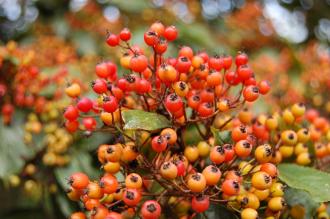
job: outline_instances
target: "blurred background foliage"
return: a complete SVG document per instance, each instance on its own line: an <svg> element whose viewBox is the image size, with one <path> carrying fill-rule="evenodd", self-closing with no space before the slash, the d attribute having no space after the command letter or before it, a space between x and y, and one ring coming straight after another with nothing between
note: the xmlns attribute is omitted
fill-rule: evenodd
<svg viewBox="0 0 330 219"><path fill-rule="evenodd" d="M330 87L329 45L330 39L330 0L265 0L261 1L241 0L130 0L0 0L0 43L4 48L0 54L5 54L5 62L18 67L26 57L33 56L30 61L38 66L47 77L63 68L67 69L70 77L79 77L83 81L88 81L93 77L95 64L105 59L115 59L121 55L121 51L108 48L104 42L107 31L117 33L124 27L128 27L133 33L133 44L141 44L142 36L148 25L158 20L168 25L176 25L179 30L179 38L169 50L170 56L181 45L189 44L197 51L207 50L216 54L234 54L239 50L247 52L252 58L252 64L257 77L265 77L273 83L273 95L263 101L259 101L255 112L266 109L274 110L299 100L308 100L313 107L317 107L326 115L330 115L330 99L327 92ZM34 151L29 148L23 140L25 136L23 128L26 122L27 112L16 112L14 124L8 128L0 124L0 175L1 199L0 218L10 219L19 218L64 218L76 208L65 196L65 178L73 171L82 170L90 175L98 175L95 147L102 142L111 142L111 136L94 136L87 139L75 136L75 142L69 149L69 162L64 165L43 167L39 151L45 150L43 145L35 146ZM20 56L10 52L16 45L10 41L16 40L22 51ZM60 82L57 88L64 89L66 83ZM52 92L54 88L47 87L45 93ZM62 120L59 116L55 121L60 125ZM47 137L47 132L39 134ZM38 169L33 171L31 164ZM62 112L58 105L56 110ZM4 70L0 74L7 74Z"/></svg>

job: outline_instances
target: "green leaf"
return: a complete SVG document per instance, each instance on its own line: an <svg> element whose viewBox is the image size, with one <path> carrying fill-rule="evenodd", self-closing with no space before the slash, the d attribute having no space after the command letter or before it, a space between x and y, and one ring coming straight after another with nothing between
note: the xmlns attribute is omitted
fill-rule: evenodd
<svg viewBox="0 0 330 219"><path fill-rule="evenodd" d="M217 204L211 204L208 210L203 214L198 214L196 215L196 219L205 219L205 215L206 217L207 218L218 218L233 219L237 219L237 217L234 212L229 210L229 209L224 206Z"/></svg>
<svg viewBox="0 0 330 219"><path fill-rule="evenodd" d="M294 188L303 190L307 191L315 202L325 202L330 201L330 174L308 167L304 167L293 164L280 164L278 167L280 172L279 176L281 180L291 187Z"/></svg>
<svg viewBox="0 0 330 219"><path fill-rule="evenodd" d="M63 214L67 217L69 217L75 210L75 209L70 202L68 198L61 193L60 193L56 195L56 201L59 206L60 209Z"/></svg>
<svg viewBox="0 0 330 219"><path fill-rule="evenodd" d="M172 126L171 125L170 121L164 116L156 113L147 112L140 110L128 110L123 112L122 113L122 117L124 121L125 124L124 129L137 129L150 131L157 130L168 127Z"/></svg>
<svg viewBox="0 0 330 219"><path fill-rule="evenodd" d="M211 127L211 132L212 132L215 139L215 143L216 145L220 145L228 143L231 143L232 141L231 136L231 132L227 130L223 131L221 131L213 127Z"/></svg>
<svg viewBox="0 0 330 219"><path fill-rule="evenodd" d="M303 190L291 188L290 187L286 189L285 190L285 194L284 196L287 204L290 206L292 213L295 212L299 218L306 219L312 218L316 210L316 209L319 205L318 203L314 201L309 193Z"/></svg>
<svg viewBox="0 0 330 219"><path fill-rule="evenodd" d="M34 155L36 151L32 150L23 142L24 130L23 131L24 123L24 116L23 112L19 111L13 116L13 120L10 126L3 125L2 117L0 117L0 137L1 141L0 148L0 178L5 178L12 174L20 172L21 168L25 165L25 159L29 159Z"/></svg>
<svg viewBox="0 0 330 219"><path fill-rule="evenodd" d="M189 124L183 134L183 138L186 145L196 145L201 141L203 141L203 139L199 133L197 129L195 124ZM199 126L202 131L205 132L205 128L201 126Z"/></svg>
<svg viewBox="0 0 330 219"><path fill-rule="evenodd" d="M112 141L113 136L110 134L100 133L94 132L96 133L92 133L92 135L88 137L83 137L78 140L73 146L79 150L84 150L89 151L96 150L100 144L110 142L108 141Z"/></svg>

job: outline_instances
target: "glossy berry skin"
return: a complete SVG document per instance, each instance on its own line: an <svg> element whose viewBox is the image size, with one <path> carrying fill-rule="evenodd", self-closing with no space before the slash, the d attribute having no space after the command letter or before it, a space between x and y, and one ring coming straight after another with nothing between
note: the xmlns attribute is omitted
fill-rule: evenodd
<svg viewBox="0 0 330 219"><path fill-rule="evenodd" d="M214 111L214 106L213 108L212 104L205 102L201 104L200 104L197 110L200 117L207 117L212 115Z"/></svg>
<svg viewBox="0 0 330 219"><path fill-rule="evenodd" d="M120 40L125 41L127 41L131 39L131 33L129 29L128 28L124 28L120 33L119 36Z"/></svg>
<svg viewBox="0 0 330 219"><path fill-rule="evenodd" d="M207 185L216 185L219 181L221 177L221 171L217 167L213 165L208 165L210 166L205 167L202 173L204 175L206 182Z"/></svg>
<svg viewBox="0 0 330 219"><path fill-rule="evenodd" d="M144 219L158 219L161 215L161 207L159 203L157 201L153 200L149 200L145 202L144 202L141 208L141 217Z"/></svg>
<svg viewBox="0 0 330 219"><path fill-rule="evenodd" d="M105 174L100 180L100 185L104 192L104 193L109 194L114 193L118 188L118 182L116 178L110 174Z"/></svg>
<svg viewBox="0 0 330 219"><path fill-rule="evenodd" d="M252 145L246 140L241 140L236 143L234 148L236 155L243 158L249 156L252 150Z"/></svg>
<svg viewBox="0 0 330 219"><path fill-rule="evenodd" d="M106 78L110 76L110 70L106 62L102 62L102 63L97 64L95 68L96 75L101 78Z"/></svg>
<svg viewBox="0 0 330 219"><path fill-rule="evenodd" d="M92 82L92 87L95 93L100 94L107 92L107 85L105 80L101 79L97 79Z"/></svg>
<svg viewBox="0 0 330 219"><path fill-rule="evenodd" d="M240 186L238 182L234 180L230 179L226 179L228 180L223 181L221 188L223 193L229 196L236 195L238 194L240 190Z"/></svg>
<svg viewBox="0 0 330 219"><path fill-rule="evenodd" d="M72 121L76 120L78 118L79 114L79 112L77 108L73 106L68 106L65 111L64 114L64 116L67 120Z"/></svg>
<svg viewBox="0 0 330 219"><path fill-rule="evenodd" d="M257 189L262 190L270 188L272 184L272 179L270 175L265 172L261 171L254 173L251 179L252 186L256 188Z"/></svg>
<svg viewBox="0 0 330 219"><path fill-rule="evenodd" d="M223 61L220 57L216 55L216 56L211 57L208 61L208 64L210 68L216 70L216 71L220 71L223 67Z"/></svg>
<svg viewBox="0 0 330 219"><path fill-rule="evenodd" d="M126 188L139 189L142 187L142 179L140 175L135 173L130 173L132 174L127 175L125 180L125 184Z"/></svg>
<svg viewBox="0 0 330 219"><path fill-rule="evenodd" d="M103 194L103 190L99 184L95 182L90 182L86 188L86 196L87 194L88 198L93 199L98 199L102 198L104 193Z"/></svg>
<svg viewBox="0 0 330 219"><path fill-rule="evenodd" d="M197 212L200 213L204 212L204 211L208 210L208 209L210 205L209 197L207 196L195 196L192 198L191 205L192 209Z"/></svg>
<svg viewBox="0 0 330 219"><path fill-rule="evenodd" d="M109 34L109 35L106 40L107 44L112 47L114 47L118 45L119 45L119 40L120 40L118 36L114 34Z"/></svg>
<svg viewBox="0 0 330 219"><path fill-rule="evenodd" d="M74 133L77 129L78 131L79 123L77 120L74 120L72 121L69 120L65 122L65 126L67 130L71 133Z"/></svg>
<svg viewBox="0 0 330 219"><path fill-rule="evenodd" d="M159 153L163 151L165 151L165 150L167 146L167 141L165 137L161 136L155 136L152 140L151 144L152 148L155 152Z"/></svg>
<svg viewBox="0 0 330 219"><path fill-rule="evenodd" d="M252 102L256 100L258 98L259 94L259 88L256 86L251 85L246 87L245 87L243 91L243 95L244 99L248 102Z"/></svg>
<svg viewBox="0 0 330 219"><path fill-rule="evenodd" d="M210 159L213 163L218 164L220 164L224 162L225 160L225 151L222 146L216 146L214 147L213 147L210 153Z"/></svg>
<svg viewBox="0 0 330 219"><path fill-rule="evenodd" d="M178 32L175 26L168 26L170 27L166 27L164 33L164 37L167 39L165 40L171 41L175 40L177 38L178 34Z"/></svg>
<svg viewBox="0 0 330 219"><path fill-rule="evenodd" d="M118 104L117 99L113 96L106 96L105 98L104 96L103 103L103 108L105 112L113 113L114 112L118 109Z"/></svg>
<svg viewBox="0 0 330 219"><path fill-rule="evenodd" d="M135 206L139 203L141 199L141 195L140 191L139 191L136 189L125 189L125 190L123 194L123 200L126 205L131 206Z"/></svg>
<svg viewBox="0 0 330 219"><path fill-rule="evenodd" d="M268 93L269 92L271 87L269 82L265 80L261 81L258 83L258 86L260 94L264 95Z"/></svg>
<svg viewBox="0 0 330 219"><path fill-rule="evenodd" d="M156 44L158 41L157 34L153 31L147 31L149 32L145 32L144 36L144 40L145 42L148 46L152 46L156 45Z"/></svg>
<svg viewBox="0 0 330 219"><path fill-rule="evenodd" d="M165 102L165 106L168 111L172 113L176 112L177 111L181 108L183 107L183 102L181 98L182 97L180 97L174 93L170 94L166 97Z"/></svg>
<svg viewBox="0 0 330 219"><path fill-rule="evenodd" d="M69 179L69 183L73 188L78 189L84 189L88 186L89 182L89 179L87 175L83 173L78 172L73 174L72 174Z"/></svg>
<svg viewBox="0 0 330 219"><path fill-rule="evenodd" d="M131 58L130 63L129 65L132 70L136 72L142 72L146 69L148 65L148 61L146 57L143 55L136 55Z"/></svg>
<svg viewBox="0 0 330 219"><path fill-rule="evenodd" d="M93 103L89 98L85 97L82 98L78 101L77 106L78 110L85 113L89 112L92 108L93 107Z"/></svg>
<svg viewBox="0 0 330 219"><path fill-rule="evenodd" d="M93 131L96 127L97 124L95 119L91 117L86 117L85 119L84 117L82 122L86 130L91 131Z"/></svg>
<svg viewBox="0 0 330 219"><path fill-rule="evenodd" d="M182 57L179 57L177 61L175 66L177 70L181 73L186 73L190 70L191 64L191 63L190 59L184 56L180 56Z"/></svg>
<svg viewBox="0 0 330 219"><path fill-rule="evenodd" d="M248 61L248 56L244 53L239 53L235 58L235 62L236 66L246 65Z"/></svg>
<svg viewBox="0 0 330 219"><path fill-rule="evenodd" d="M250 67L246 65L243 65L239 66L237 70L237 74L241 81L243 81L247 80L251 77L253 73L251 69L252 68L248 68Z"/></svg>

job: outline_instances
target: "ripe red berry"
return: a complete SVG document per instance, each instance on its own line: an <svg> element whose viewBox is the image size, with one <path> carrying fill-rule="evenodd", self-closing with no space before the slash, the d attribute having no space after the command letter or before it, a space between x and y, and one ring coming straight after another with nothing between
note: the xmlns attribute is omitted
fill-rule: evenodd
<svg viewBox="0 0 330 219"><path fill-rule="evenodd" d="M65 111L64 114L64 116L67 120L72 121L77 119L79 115L79 112L77 108L71 105L72 106L68 106Z"/></svg>
<svg viewBox="0 0 330 219"><path fill-rule="evenodd" d="M116 192L116 191L118 188L118 183L117 178L109 174L106 175L104 175L100 180L100 185L104 192L104 193L109 194Z"/></svg>
<svg viewBox="0 0 330 219"><path fill-rule="evenodd" d="M123 196L123 200L126 205L131 206L135 206L140 202L141 198L141 192L139 190L135 189L125 189Z"/></svg>
<svg viewBox="0 0 330 219"><path fill-rule="evenodd" d="M172 41L176 39L178 34L178 32L175 26L170 26L166 28L164 32L164 36L168 41Z"/></svg>
<svg viewBox="0 0 330 219"><path fill-rule="evenodd" d="M179 51L178 55L179 57L183 56L189 58L191 60L194 54L193 55L193 51L190 47L186 46L183 46Z"/></svg>
<svg viewBox="0 0 330 219"><path fill-rule="evenodd" d="M69 179L68 183L75 189L81 190L79 189L84 189L88 186L89 182L89 179L87 175L83 173L79 172L72 174Z"/></svg>
<svg viewBox="0 0 330 219"><path fill-rule="evenodd" d="M151 89L151 85L149 81L143 78L137 81L139 82L136 82L135 91L140 94L142 94L150 92L152 88Z"/></svg>
<svg viewBox="0 0 330 219"><path fill-rule="evenodd" d="M145 202L144 203L141 208L141 215L143 219L158 219L161 215L161 207L159 203L157 201L153 200L149 200Z"/></svg>
<svg viewBox="0 0 330 219"><path fill-rule="evenodd" d="M146 69L148 65L148 61L146 57L143 55L135 55L131 58L129 66L132 70L136 72L142 72Z"/></svg>
<svg viewBox="0 0 330 219"><path fill-rule="evenodd" d="M213 114L214 110L214 108L211 103L205 102L199 105L197 110L200 117L207 117Z"/></svg>
<svg viewBox="0 0 330 219"><path fill-rule="evenodd" d="M244 53L239 53L235 58L235 62L237 66L243 65L247 64L248 60L248 56Z"/></svg>
<svg viewBox="0 0 330 219"><path fill-rule="evenodd" d="M264 95L268 93L271 87L268 81L264 80L262 81L260 81L258 85L259 90L260 94Z"/></svg>
<svg viewBox="0 0 330 219"><path fill-rule="evenodd" d="M225 70L226 68L226 70L230 68L232 64L232 57L227 55L226 55L222 57L223 61L223 66Z"/></svg>
<svg viewBox="0 0 330 219"><path fill-rule="evenodd" d="M71 133L75 132L78 128L79 126L79 122L77 120L69 121L69 120L65 122L65 126L67 130Z"/></svg>
<svg viewBox="0 0 330 219"><path fill-rule="evenodd" d="M107 92L107 84L105 80L101 79L97 79L92 82L92 87L95 93L96 92L97 94L101 94Z"/></svg>
<svg viewBox="0 0 330 219"><path fill-rule="evenodd" d="M248 102L252 102L256 100L258 98L259 94L259 88L256 86L251 85L249 86L244 88L243 92L243 96L246 101Z"/></svg>
<svg viewBox="0 0 330 219"><path fill-rule="evenodd" d="M117 35L113 34L109 34L109 35L106 40L107 44L112 47L114 47L118 45L119 45L119 37Z"/></svg>
<svg viewBox="0 0 330 219"><path fill-rule="evenodd" d="M209 197L204 195L198 195L200 196L195 196L192 198L191 205L192 209L197 212L200 213L205 211L208 210L208 209L210 205Z"/></svg>
<svg viewBox="0 0 330 219"><path fill-rule="evenodd" d="M165 150L167 146L167 141L166 137L159 135L161 136L155 136L152 140L151 144L152 148L155 152L159 153L163 151L165 151Z"/></svg>
<svg viewBox="0 0 330 219"><path fill-rule="evenodd" d="M93 131L96 127L97 124L95 119L91 117L86 117L85 119L84 117L82 122L86 130L91 131Z"/></svg>
<svg viewBox="0 0 330 219"><path fill-rule="evenodd" d="M101 78L106 78L110 76L110 72L108 66L106 62L104 62L97 64L95 67L95 71L97 76Z"/></svg>
<svg viewBox="0 0 330 219"><path fill-rule="evenodd" d="M157 41L158 43L158 38L156 33L152 31L148 31L144 33L144 40L147 45L152 46L156 45Z"/></svg>
<svg viewBox="0 0 330 219"><path fill-rule="evenodd" d="M154 48L157 54L163 54L167 49L168 45L166 41L167 40L159 40L157 44L156 44Z"/></svg>
<svg viewBox="0 0 330 219"><path fill-rule="evenodd" d="M181 98L182 97L180 97L174 93L171 93L173 94L170 94L166 97L165 102L165 106L168 111L172 113L176 112L181 108L183 107L183 102Z"/></svg>
<svg viewBox="0 0 330 219"><path fill-rule="evenodd" d="M80 110L80 111L85 113L89 112L92 108L93 107L93 103L89 98L85 97L82 98L78 101L77 106L78 110Z"/></svg>
<svg viewBox="0 0 330 219"><path fill-rule="evenodd" d="M131 39L131 33L129 29L127 28L125 28L120 32L119 37L122 41L127 41Z"/></svg>
<svg viewBox="0 0 330 219"><path fill-rule="evenodd" d="M103 107L104 111L111 113L115 112L118 108L118 104L116 98L113 96L107 96L103 98Z"/></svg>
<svg viewBox="0 0 330 219"><path fill-rule="evenodd" d="M233 71L230 71L226 73L225 76L226 82L230 85L236 85L240 83L241 81L237 74Z"/></svg>
<svg viewBox="0 0 330 219"><path fill-rule="evenodd" d="M191 66L191 61L186 57L183 56L179 57L176 63L176 66L175 66L177 70L181 73L187 73L189 70Z"/></svg>
<svg viewBox="0 0 330 219"><path fill-rule="evenodd" d="M228 180L223 181L221 188L222 192L227 195L229 196L236 195L238 194L240 190L240 186L238 182L234 180L230 179L226 179Z"/></svg>
<svg viewBox="0 0 330 219"><path fill-rule="evenodd" d="M250 67L246 65L240 65L237 70L237 74L241 81L247 80L251 77L253 73Z"/></svg>
<svg viewBox="0 0 330 219"><path fill-rule="evenodd" d="M220 71L223 67L223 60L217 55L212 57L208 60L209 67L212 69L217 70L215 71Z"/></svg>

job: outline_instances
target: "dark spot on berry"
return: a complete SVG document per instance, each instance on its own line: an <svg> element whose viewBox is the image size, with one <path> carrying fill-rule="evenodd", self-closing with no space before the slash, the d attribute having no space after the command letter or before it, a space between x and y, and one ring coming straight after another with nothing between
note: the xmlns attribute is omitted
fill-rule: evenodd
<svg viewBox="0 0 330 219"><path fill-rule="evenodd" d="M192 179L197 180L195 181L200 181L201 180L201 176L198 174L194 174L193 176L192 174Z"/></svg>
<svg viewBox="0 0 330 219"><path fill-rule="evenodd" d="M156 211L157 209L153 203L148 205L147 206L147 210L152 213Z"/></svg>
<svg viewBox="0 0 330 219"><path fill-rule="evenodd" d="M133 182L137 182L138 181L138 177L134 175L133 174L130 178L131 181Z"/></svg>
<svg viewBox="0 0 330 219"><path fill-rule="evenodd" d="M220 170L216 167L214 166L213 166L211 166L211 172L216 173Z"/></svg>
<svg viewBox="0 0 330 219"><path fill-rule="evenodd" d="M126 198L130 200L134 200L135 196L135 194L133 192L129 191L127 191L126 194Z"/></svg>

